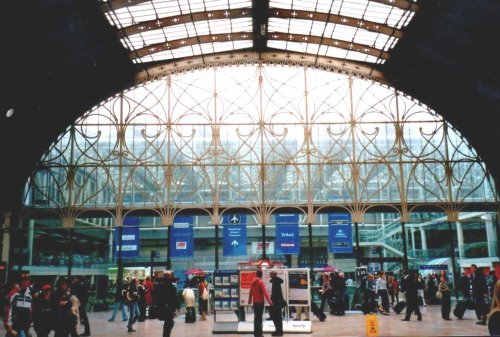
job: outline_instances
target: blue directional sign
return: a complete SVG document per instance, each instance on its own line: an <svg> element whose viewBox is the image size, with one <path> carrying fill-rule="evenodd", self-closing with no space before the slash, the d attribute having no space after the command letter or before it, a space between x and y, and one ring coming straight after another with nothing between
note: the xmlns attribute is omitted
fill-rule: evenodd
<svg viewBox="0 0 500 337"><path fill-rule="evenodd" d="M171 231L170 244L170 256L180 258L192 258L193 256L194 239L193 222L192 216L177 216L174 220L174 224Z"/></svg>
<svg viewBox="0 0 500 337"><path fill-rule="evenodd" d="M140 240L140 232L139 228L140 222L140 217L135 217L128 216L123 219L122 236L122 244L121 248L122 254L122 258L133 258L139 256ZM115 227L114 244L114 251L115 257L118 256L119 244L119 228Z"/></svg>
<svg viewBox="0 0 500 337"><path fill-rule="evenodd" d="M242 225L238 224L234 225L232 224L228 224L223 226L223 256L247 256L247 229L246 225Z"/></svg>
<svg viewBox="0 0 500 337"><path fill-rule="evenodd" d="M299 214L277 214L275 218L276 220L276 254L300 254L299 224Z"/></svg>
<svg viewBox="0 0 500 337"><path fill-rule="evenodd" d="M328 251L332 253L353 253L352 237L351 216L347 213L343 213L341 214L328 214L329 232L329 236Z"/></svg>

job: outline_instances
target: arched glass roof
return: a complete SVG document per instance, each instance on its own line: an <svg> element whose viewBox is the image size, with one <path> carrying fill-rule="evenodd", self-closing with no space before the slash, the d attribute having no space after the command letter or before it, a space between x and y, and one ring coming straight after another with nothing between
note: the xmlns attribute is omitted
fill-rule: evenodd
<svg viewBox="0 0 500 337"><path fill-rule="evenodd" d="M290 66L256 63L246 65L206 68L195 71L171 74L117 94L77 120L48 152L31 182L29 204L41 208L110 208L131 209L197 208L211 212L219 208L268 209L279 207L293 207L309 212L328 207L354 205L364 210L377 206L404 209L425 205L443 209L454 203L457 209L496 202L496 195L484 164L467 141L440 116L426 106L390 87L351 75L303 66Z"/></svg>
<svg viewBox="0 0 500 337"><path fill-rule="evenodd" d="M273 50L306 53L320 57L329 57L373 64L383 64L389 57L389 52L403 35L402 30L411 20L418 7L415 0L342 0L336 1L318 0L314 1L294 0L290 1L210 0L182 1L162 0L108 0L103 2L102 7L110 24L116 27L122 44L129 50L131 59L136 63L165 62L182 58L207 55L215 53L246 50L261 51Z"/></svg>

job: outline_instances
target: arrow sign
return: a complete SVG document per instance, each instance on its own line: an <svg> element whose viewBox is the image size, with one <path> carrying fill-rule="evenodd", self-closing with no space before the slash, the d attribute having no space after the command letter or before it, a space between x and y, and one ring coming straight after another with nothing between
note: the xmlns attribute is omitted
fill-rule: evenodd
<svg viewBox="0 0 500 337"><path fill-rule="evenodd" d="M247 230L246 225L238 224L225 224L223 227L223 256L243 256L247 255L246 248L247 250ZM228 219L231 221L231 218ZM240 220L238 217L238 221Z"/></svg>

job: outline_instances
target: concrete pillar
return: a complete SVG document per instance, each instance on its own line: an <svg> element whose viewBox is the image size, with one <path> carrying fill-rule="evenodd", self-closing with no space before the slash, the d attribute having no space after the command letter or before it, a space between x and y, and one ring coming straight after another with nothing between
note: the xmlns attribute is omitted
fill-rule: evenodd
<svg viewBox="0 0 500 337"><path fill-rule="evenodd" d="M459 258L463 258L465 257L464 250L464 240L462 223L459 221L456 222L457 240L459 254Z"/></svg>
<svg viewBox="0 0 500 337"><path fill-rule="evenodd" d="M27 236L28 259L28 265L31 266L33 261L33 249L34 233L34 229L35 221L33 220L29 220L29 224Z"/></svg>
<svg viewBox="0 0 500 337"><path fill-rule="evenodd" d="M488 256L491 257L496 257L496 250L497 240L496 231L492 216L490 213L487 213L482 216L485 222L488 252Z"/></svg>
<svg viewBox="0 0 500 337"><path fill-rule="evenodd" d="M7 264L8 265L10 258L10 233L11 221L11 217L10 213L6 213L2 216L4 216L4 221L2 226L3 230L3 235L2 250L1 261Z"/></svg>
<svg viewBox="0 0 500 337"><path fill-rule="evenodd" d="M420 227L421 244L422 256L423 257L428 258L427 246L426 233L425 229L422 227Z"/></svg>
<svg viewBox="0 0 500 337"><path fill-rule="evenodd" d="M415 232L414 225L412 224L410 224L411 237L412 245L412 251L415 251L416 248L415 243Z"/></svg>

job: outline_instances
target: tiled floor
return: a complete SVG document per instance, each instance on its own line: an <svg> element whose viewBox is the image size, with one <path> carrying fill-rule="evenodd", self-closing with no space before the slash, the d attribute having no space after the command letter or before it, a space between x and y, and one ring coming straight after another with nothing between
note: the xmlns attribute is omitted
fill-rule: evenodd
<svg viewBox="0 0 500 337"><path fill-rule="evenodd" d="M466 311L464 319L460 320L454 318L450 321L446 321L441 318L439 306L431 305L422 308L423 316L423 321L419 323L414 315L410 322L402 322L403 314L398 315L392 312L390 316L377 315L379 330L379 336L488 336L487 326L475 325L477 320L474 312L470 310ZM89 314L92 337L99 337L109 336L118 337L142 337L147 336L162 337L162 322L155 319L136 323L133 327L138 331L128 333L126 327L127 322L123 322L119 319L113 322L107 322L111 312L93 312ZM306 334L289 333L284 335L291 335L295 337L346 336L365 336L365 323L364 316L359 313L349 312L344 316L327 315L326 321L320 322L312 315L312 333ZM172 337L192 337L213 336L212 329L214 322L214 315L209 315L206 321L197 321L193 323L184 323L184 315L180 314L176 319L176 323L172 332ZM217 321L235 321L236 317L232 311L224 315L219 312L217 316ZM238 332L228 334L215 334L220 337L239 336ZM247 321L251 321L253 314L247 314ZM79 333L83 333L83 327L79 325ZM0 331L0 336L4 336L6 331ZM37 335L33 331L30 331L33 337ZM272 333L263 333L267 337ZM121 318L119 314L116 318ZM243 336L252 336L247 334Z"/></svg>

